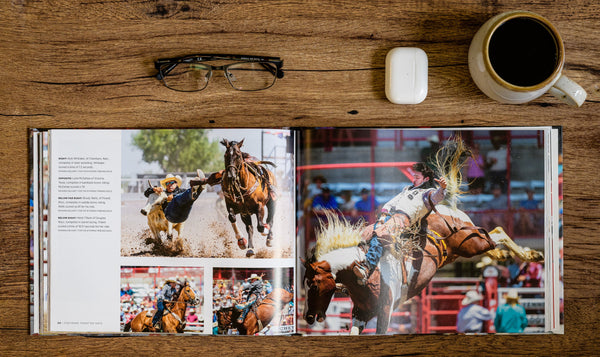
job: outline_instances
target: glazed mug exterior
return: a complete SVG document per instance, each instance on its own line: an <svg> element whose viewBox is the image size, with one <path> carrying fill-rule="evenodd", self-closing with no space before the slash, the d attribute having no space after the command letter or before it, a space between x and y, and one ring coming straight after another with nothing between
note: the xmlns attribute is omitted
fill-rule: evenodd
<svg viewBox="0 0 600 357"><path fill-rule="evenodd" d="M483 25L474 36L469 49L468 60L470 73L474 81L481 91L489 97L502 103L517 104L525 103L535 99L548 92L568 104L574 106L581 106L586 98L587 94L583 88L569 78L562 74L565 58L563 42L557 30L547 19L536 13L525 11L511 11L494 16ZM514 18L530 18L545 25L554 38L557 48L557 64L551 75L541 82L530 86L519 86L508 82L498 75L491 64L489 53L489 46L491 37L502 24Z"/></svg>

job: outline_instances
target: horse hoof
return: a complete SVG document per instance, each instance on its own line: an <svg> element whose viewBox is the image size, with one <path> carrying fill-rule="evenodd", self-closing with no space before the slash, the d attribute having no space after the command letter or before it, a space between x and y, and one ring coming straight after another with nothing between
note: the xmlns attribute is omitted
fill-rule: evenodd
<svg viewBox="0 0 600 357"><path fill-rule="evenodd" d="M268 247L272 247L272 240L274 239L270 238L267 238L266 242L266 246Z"/></svg>
<svg viewBox="0 0 600 357"><path fill-rule="evenodd" d="M250 257L254 255L254 253L252 249L248 249L248 251L246 253L246 257Z"/></svg>
<svg viewBox="0 0 600 357"><path fill-rule="evenodd" d="M141 209L140 213L145 216L147 215L147 212L143 209Z"/></svg>
<svg viewBox="0 0 600 357"><path fill-rule="evenodd" d="M244 249L246 249L247 243L246 239L242 238L239 238L237 242L238 243L238 247L243 250Z"/></svg>

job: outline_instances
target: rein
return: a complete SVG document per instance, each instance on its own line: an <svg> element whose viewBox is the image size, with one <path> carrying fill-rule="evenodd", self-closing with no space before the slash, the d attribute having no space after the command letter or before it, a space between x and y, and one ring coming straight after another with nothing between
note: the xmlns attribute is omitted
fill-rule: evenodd
<svg viewBox="0 0 600 357"><path fill-rule="evenodd" d="M231 164L227 165L227 169L231 167L235 168L238 173L235 179L229 179L231 186L235 192L231 193L224 190L223 192L224 196L230 200L237 202L238 198L244 204L244 198L249 196L255 192L258 187L259 183L259 177L255 171L256 170L250 170L255 177L255 182L253 186L249 188L241 186L239 180L239 174L243 169L248 176L248 166L243 160L242 163L238 166ZM245 190L245 193L241 192Z"/></svg>
<svg viewBox="0 0 600 357"><path fill-rule="evenodd" d="M468 230L475 231L484 236L485 236L487 242L491 248L495 247L491 238L488 233L484 228L477 226L463 226L457 229L455 226L451 225L441 213L436 209L431 200L431 197L428 197L430 205L432 206L432 211L433 211L440 216L450 231L450 235L443 237L436 232L435 232L437 236L441 237L440 239L444 240L449 238L460 231L464 231ZM473 233L466 236L463 240L459 245L460 246L472 237L477 235L477 233Z"/></svg>

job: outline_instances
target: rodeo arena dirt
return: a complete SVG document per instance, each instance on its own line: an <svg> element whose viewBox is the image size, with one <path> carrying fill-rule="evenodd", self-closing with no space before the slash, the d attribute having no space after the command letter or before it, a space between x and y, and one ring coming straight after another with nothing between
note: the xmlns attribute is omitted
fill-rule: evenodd
<svg viewBox="0 0 600 357"><path fill-rule="evenodd" d="M196 201L188 218L184 224L182 238L175 231L171 242L162 231L160 234L160 242L157 242L148 225L148 218L139 211L146 205L147 201L142 192L148 187L147 180L139 180L136 185L130 186L122 196L121 256L164 256L218 258L241 258L246 257L246 250L239 249L232 226L228 219L224 200L218 193L218 186L207 186ZM272 247L267 247L265 237L256 230L256 216L253 219L255 258L289 258L293 256L294 225L289 223L289 213L294 211L292 195L288 190L280 189L273 225L274 237ZM246 237L246 230L238 215L236 223L241 234ZM185 178L183 187L189 187ZM154 180L153 185L157 184L159 180Z"/></svg>

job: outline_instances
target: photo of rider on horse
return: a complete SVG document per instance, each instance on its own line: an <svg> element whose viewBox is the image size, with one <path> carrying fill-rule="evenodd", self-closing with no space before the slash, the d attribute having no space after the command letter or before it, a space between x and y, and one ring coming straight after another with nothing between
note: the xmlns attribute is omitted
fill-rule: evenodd
<svg viewBox="0 0 600 357"><path fill-rule="evenodd" d="M505 253L495 249L500 243L527 261L543 261L543 254L534 250L526 250L514 243L501 227L488 231L475 225L467 215L456 207L460 192L462 166L470 153L463 140L453 136L436 153L432 169L424 163L417 163L412 166L412 184L384 205L376 223L365 227L363 222L351 223L335 212L330 212L317 228L317 238L316 245L303 262L305 270L304 281L306 296L303 316L309 325L325 320L328 307L335 292L342 292L349 295L353 303L351 334L360 334L372 318L377 317L377 334L387 334L392 311L397 306L420 293L439 269L461 257L469 258L486 253L498 259L506 258Z"/></svg>
<svg viewBox="0 0 600 357"><path fill-rule="evenodd" d="M294 324L294 318L295 311L293 301L293 269L265 269L251 273L249 277L243 278L249 271L245 268L236 274L234 269L222 269L222 271L215 272L215 276L227 275L222 279L215 279L213 295L213 309L218 328L213 332L220 335L229 334L247 335L291 333L295 331ZM272 277L276 281L275 285L271 284Z"/></svg>

